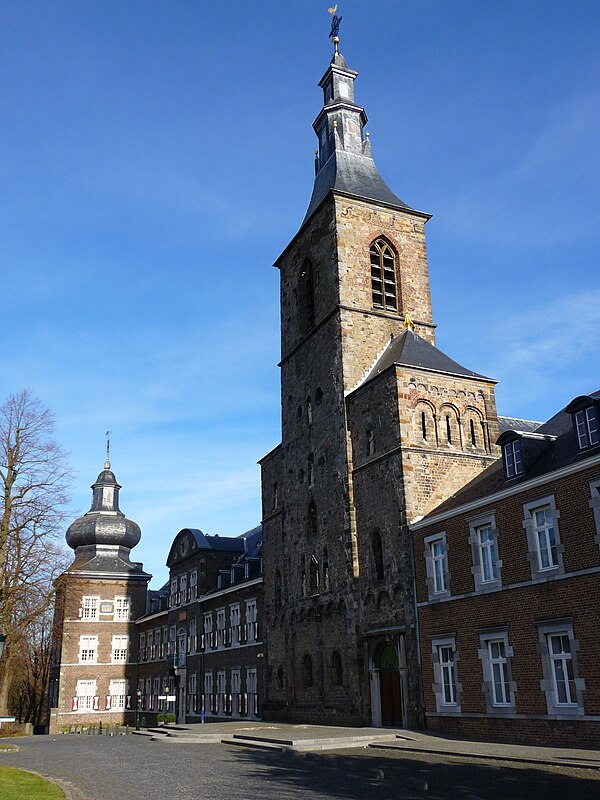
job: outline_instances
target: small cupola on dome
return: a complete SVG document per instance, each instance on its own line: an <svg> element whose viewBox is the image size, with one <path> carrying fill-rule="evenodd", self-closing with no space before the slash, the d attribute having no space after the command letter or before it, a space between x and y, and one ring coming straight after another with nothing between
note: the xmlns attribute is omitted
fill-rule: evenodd
<svg viewBox="0 0 600 800"><path fill-rule="evenodd" d="M73 522L67 530L66 539L68 546L75 550L75 568L84 562L88 567L93 560L94 569L110 569L110 571L128 571L135 566L129 560L130 550L140 542L141 531L137 523L125 517L119 508L119 492L121 487L116 478L108 458L92 487L93 494L91 508L87 513Z"/></svg>

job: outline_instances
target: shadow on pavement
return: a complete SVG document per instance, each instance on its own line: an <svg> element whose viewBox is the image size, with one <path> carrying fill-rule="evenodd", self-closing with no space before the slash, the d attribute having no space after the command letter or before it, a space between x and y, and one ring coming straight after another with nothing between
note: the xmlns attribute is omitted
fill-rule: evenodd
<svg viewBox="0 0 600 800"><path fill-rule="evenodd" d="M326 797L356 800L365 798L403 800L422 798L454 800L527 800L555 796L571 800L598 800L600 796L600 773L591 770L476 761L450 756L427 756L403 753L395 757L373 755L373 751L349 754L284 754L255 749L228 748L230 754L245 763L248 775L264 782L265 797L271 796L276 800L303 790Z"/></svg>

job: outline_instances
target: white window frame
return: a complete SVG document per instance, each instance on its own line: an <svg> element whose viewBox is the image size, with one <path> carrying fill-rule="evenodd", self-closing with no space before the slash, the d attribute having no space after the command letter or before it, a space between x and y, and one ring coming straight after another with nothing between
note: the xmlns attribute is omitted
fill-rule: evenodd
<svg viewBox="0 0 600 800"><path fill-rule="evenodd" d="M530 563L532 579L539 580L552 579L555 575L564 573L563 557L564 547L561 543L559 528L560 513L556 507L554 495L546 496L523 504L524 514L523 528L526 532L528 544L528 553L527 557ZM556 563L549 566L542 566L542 559L540 545L540 533L549 529L546 525L536 525L536 513L546 509L550 512L553 522L552 526L555 544Z"/></svg>
<svg viewBox="0 0 600 800"><path fill-rule="evenodd" d="M257 620L257 603L256 599L250 599L245 602L245 617L247 633L247 641L250 642L256 641L254 624Z"/></svg>
<svg viewBox="0 0 600 800"><path fill-rule="evenodd" d="M485 699L487 712L497 714L515 712L515 703L516 685L512 679L512 669L511 660L513 656L513 649L508 642L508 633L506 629L502 629L480 633L480 648L478 652L478 656L482 663L483 680L482 689ZM496 694L496 671L498 667L502 672L503 699L499 700ZM493 645L500 644L503 649L503 655L495 656Z"/></svg>
<svg viewBox="0 0 600 800"><path fill-rule="evenodd" d="M99 619L100 596L83 596L82 601L82 614L81 618L88 621L98 621Z"/></svg>
<svg viewBox="0 0 600 800"><path fill-rule="evenodd" d="M127 679L111 679L109 685L109 694L111 698L111 710L125 710L128 691L127 686Z"/></svg>
<svg viewBox="0 0 600 800"><path fill-rule="evenodd" d="M191 599L195 599L197 596L198 577L198 573L197 569L190 571L189 584Z"/></svg>
<svg viewBox="0 0 600 800"><path fill-rule="evenodd" d="M118 663L123 664L127 663L129 650L129 636L117 634L112 636L111 647L111 663L115 664Z"/></svg>
<svg viewBox="0 0 600 800"><path fill-rule="evenodd" d="M232 630L232 638L231 636L232 646L236 646L240 644L239 627L240 629L241 619L240 604L238 603L230 605L230 622Z"/></svg>
<svg viewBox="0 0 600 800"><path fill-rule="evenodd" d="M579 448L583 450L600 444L600 437L598 411L596 405L592 404L575 412L574 417L575 427L578 439ZM594 419L589 419L592 414Z"/></svg>
<svg viewBox="0 0 600 800"><path fill-rule="evenodd" d="M450 596L450 574L449 570L447 536L445 531L424 538L427 583L429 600L431 601L444 599ZM436 554L434 549L441 544L444 553ZM442 586L439 582L440 574L442 577ZM441 572L437 567L441 564Z"/></svg>
<svg viewBox="0 0 600 800"><path fill-rule="evenodd" d="M502 585L501 574L503 562L499 557L498 532L494 513L488 513L469 520L469 542L471 546L473 565L471 570L473 575L475 590L483 592L498 588ZM484 548L489 552L492 547L495 552L494 564L496 576L492 579L485 579L484 560ZM481 537L481 532L486 529L490 531L491 539L485 544L492 546L482 546Z"/></svg>
<svg viewBox="0 0 600 800"><path fill-rule="evenodd" d="M84 664L96 664L98 660L98 635L81 635L79 643L79 663ZM86 654L84 658L84 653Z"/></svg>
<svg viewBox="0 0 600 800"><path fill-rule="evenodd" d="M589 506L594 515L596 531L595 541L600 549L600 478L597 478L589 482L590 494Z"/></svg>
<svg viewBox="0 0 600 800"><path fill-rule="evenodd" d="M436 700L436 708L438 712L449 713L461 713L460 698L462 687L458 679L458 664L459 658L456 646L456 638L454 634L441 637L433 637L432 642L432 660L434 679L432 687ZM446 686L451 687L452 702L448 701L446 693ZM446 677L449 673L453 677L453 681L446 681ZM452 654L452 660L447 659L448 652Z"/></svg>
<svg viewBox="0 0 600 800"><path fill-rule="evenodd" d="M523 448L521 439L514 439L504 444L502 448L505 472L507 479L515 478L524 473Z"/></svg>
<svg viewBox="0 0 600 800"><path fill-rule="evenodd" d="M129 596L115 596L114 601L114 621L129 621L131 613L131 604Z"/></svg>
<svg viewBox="0 0 600 800"><path fill-rule="evenodd" d="M579 641L574 638L572 620L559 620L538 624L539 647L542 663L543 678L540 683L540 687L546 696L548 714L557 717L567 717L580 716L584 714L583 692L585 691L585 679L579 676L578 661ZM570 662L573 676L571 680L573 687L568 687L568 692L571 696L571 702L563 702L559 700L557 681L557 666L559 662L563 664ZM570 653L567 658L562 658L558 655L551 652L551 643L552 637L564 636L568 637Z"/></svg>
<svg viewBox="0 0 600 800"><path fill-rule="evenodd" d="M79 712L86 711L93 711L94 699L97 695L97 680L81 679L77 681L76 688L76 695L78 699L77 711ZM91 694L87 690L93 690Z"/></svg>

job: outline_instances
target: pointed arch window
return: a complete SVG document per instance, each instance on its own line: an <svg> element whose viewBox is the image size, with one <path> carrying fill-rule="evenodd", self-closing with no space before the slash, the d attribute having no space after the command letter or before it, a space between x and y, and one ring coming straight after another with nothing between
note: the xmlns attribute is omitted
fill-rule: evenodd
<svg viewBox="0 0 600 800"><path fill-rule="evenodd" d="M311 330L315 323L314 292L314 275L312 263L306 258L301 270L298 289L299 319L300 328L302 333L307 333Z"/></svg>
<svg viewBox="0 0 600 800"><path fill-rule="evenodd" d="M390 245L381 237L372 243L370 249L370 257L372 288L372 301L374 307L390 311L398 311L396 268L396 254Z"/></svg>
<svg viewBox="0 0 600 800"><path fill-rule="evenodd" d="M305 688L311 688L313 685L313 670L312 659L309 654L304 654L302 661L303 683Z"/></svg>

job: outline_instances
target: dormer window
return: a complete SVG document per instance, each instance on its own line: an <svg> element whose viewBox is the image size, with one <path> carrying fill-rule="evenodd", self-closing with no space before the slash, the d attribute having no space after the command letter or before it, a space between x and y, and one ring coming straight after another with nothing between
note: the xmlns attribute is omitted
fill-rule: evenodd
<svg viewBox="0 0 600 800"><path fill-rule="evenodd" d="M504 465L507 478L512 478L523 473L524 469L523 466L522 445L520 439L516 439L504 445L503 450Z"/></svg>
<svg viewBox="0 0 600 800"><path fill-rule="evenodd" d="M575 423L578 439L580 449L584 449L600 443L600 436L598 424L598 417L597 408L592 405L575 413Z"/></svg>

